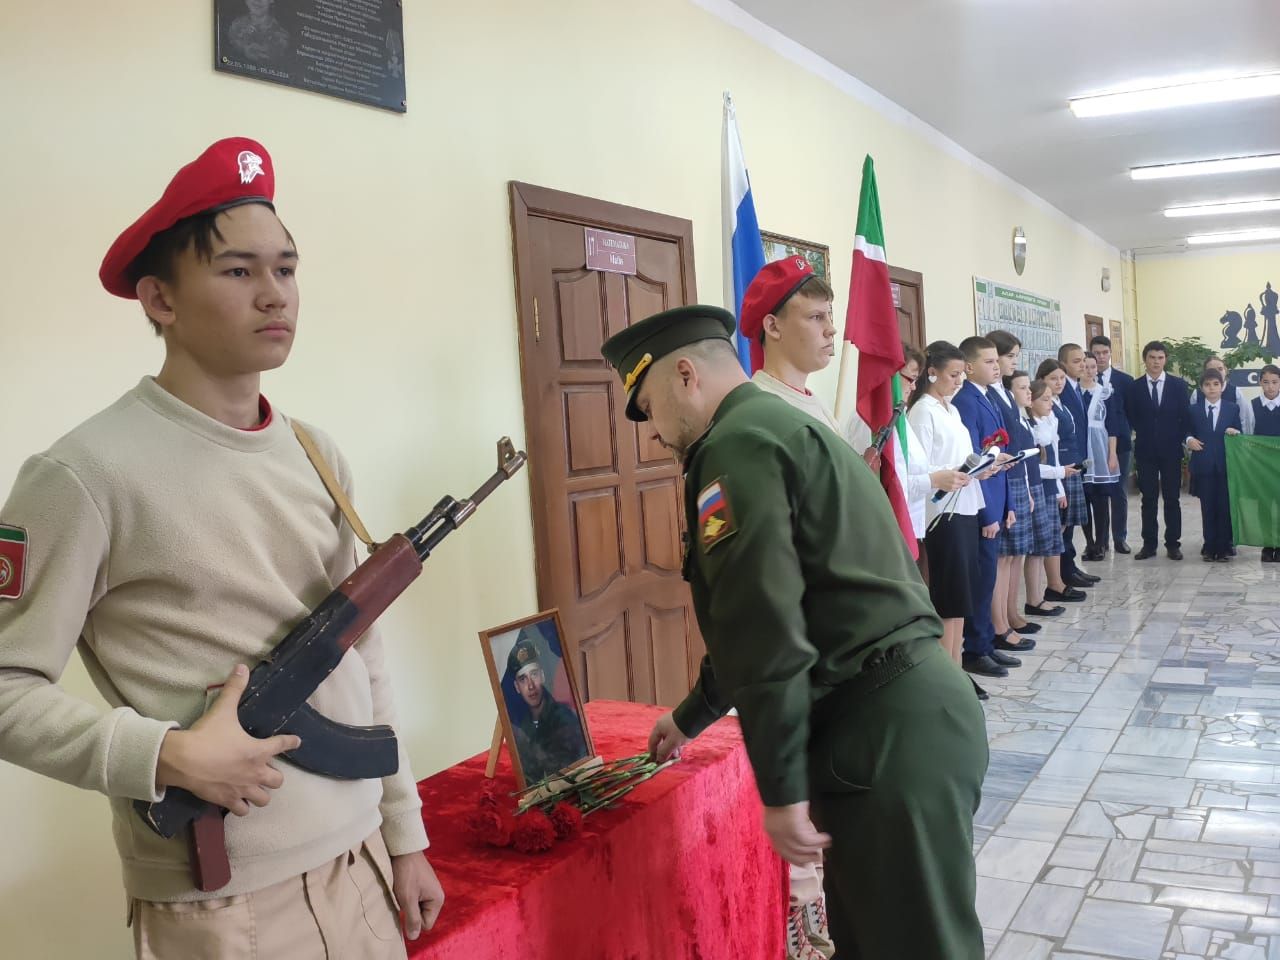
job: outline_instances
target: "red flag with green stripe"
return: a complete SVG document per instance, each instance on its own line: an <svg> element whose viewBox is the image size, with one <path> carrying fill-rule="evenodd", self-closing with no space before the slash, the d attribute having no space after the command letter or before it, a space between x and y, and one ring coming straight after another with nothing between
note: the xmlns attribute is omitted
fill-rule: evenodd
<svg viewBox="0 0 1280 960"><path fill-rule="evenodd" d="M889 423L896 403L902 399L901 381L897 374L904 362L898 319L889 279L883 228L873 161L869 154L864 161L844 339L858 349L856 412L874 433ZM898 447L905 464L905 423L899 418L898 428L885 447L881 460L880 477L905 540L913 556L918 558L918 549L905 494L905 478L898 475L894 446ZM841 361L843 375L848 354L847 347Z"/></svg>

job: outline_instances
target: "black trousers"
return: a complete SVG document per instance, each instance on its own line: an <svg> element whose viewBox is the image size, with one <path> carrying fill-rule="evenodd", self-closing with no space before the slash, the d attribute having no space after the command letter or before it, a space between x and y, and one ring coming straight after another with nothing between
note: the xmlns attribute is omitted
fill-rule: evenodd
<svg viewBox="0 0 1280 960"><path fill-rule="evenodd" d="M1113 537L1115 541L1127 541L1128 537L1127 517L1128 513L1128 488L1131 458L1131 450L1117 453L1121 475L1119 483L1105 487L1109 493Z"/></svg>
<svg viewBox="0 0 1280 960"><path fill-rule="evenodd" d="M1220 556L1225 554L1232 543L1232 534L1228 488L1225 474L1202 475L1196 477L1196 489L1200 502L1204 540L1207 555Z"/></svg>
<svg viewBox="0 0 1280 960"><path fill-rule="evenodd" d="M1086 484L1085 489L1090 511L1090 525L1085 527L1086 538L1091 548L1100 549L1105 552L1109 547L1109 537L1111 533L1111 512L1113 488L1120 486L1119 482L1110 484Z"/></svg>
<svg viewBox="0 0 1280 960"><path fill-rule="evenodd" d="M1139 460L1137 464L1138 480L1142 498L1142 530L1143 546L1153 550L1157 547L1159 534L1157 519L1158 499L1163 499L1165 530L1164 544L1168 547L1180 547L1182 520L1179 500L1181 480L1181 457L1152 460Z"/></svg>

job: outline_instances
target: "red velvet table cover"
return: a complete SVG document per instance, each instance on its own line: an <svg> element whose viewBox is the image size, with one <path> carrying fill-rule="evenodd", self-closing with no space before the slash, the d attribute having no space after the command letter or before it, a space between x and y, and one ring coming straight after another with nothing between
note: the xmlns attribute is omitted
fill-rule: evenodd
<svg viewBox="0 0 1280 960"><path fill-rule="evenodd" d="M464 823L481 795L486 755L477 755L418 784L431 845L428 855L447 895L437 927L408 944L410 957L449 960L771 960L785 956L784 923L788 891L785 864L772 852L762 828L761 806L736 719L726 717L684 748L682 760L626 795L617 806L585 817L583 834L536 855L483 846L470 838ZM598 700L585 706L596 752L607 760L640 754L661 707ZM505 748L496 776L501 786L516 789Z"/></svg>

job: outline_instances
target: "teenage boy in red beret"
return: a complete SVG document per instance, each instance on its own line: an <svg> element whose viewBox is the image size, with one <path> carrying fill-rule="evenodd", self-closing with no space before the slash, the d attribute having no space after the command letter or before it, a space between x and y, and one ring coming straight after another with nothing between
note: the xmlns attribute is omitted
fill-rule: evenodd
<svg viewBox="0 0 1280 960"><path fill-rule="evenodd" d="M100 282L113 295L137 300L166 347L163 368L24 465L0 516L0 533L22 542L13 589L0 592L0 758L109 797L138 957L250 956L285 958L404 958L396 901L404 907L404 930L411 939L434 923L444 896L423 851L427 845L414 780L403 752L398 773L381 780L337 781L274 759L299 744L293 735L256 740L240 727L235 710L248 671L356 566L356 542L284 416L260 394L260 375L285 363L293 342L298 312L297 248L274 211L274 173L268 151L250 139L220 140L177 173L159 201L117 239L101 265ZM194 888L185 839L163 840L144 825L130 801L158 801L172 785L225 808L231 882L210 894ZM310 699L322 715L346 724L395 723L392 693L380 635L371 628ZM57 682L75 648L111 710L105 712L62 691ZM331 439L308 427L349 494L352 473ZM207 713L206 688L226 681Z"/></svg>

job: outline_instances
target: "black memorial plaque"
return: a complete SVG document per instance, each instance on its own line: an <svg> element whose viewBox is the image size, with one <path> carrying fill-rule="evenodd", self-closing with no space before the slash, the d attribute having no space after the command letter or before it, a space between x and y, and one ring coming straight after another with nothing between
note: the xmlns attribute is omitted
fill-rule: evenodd
<svg viewBox="0 0 1280 960"><path fill-rule="evenodd" d="M215 70L252 77L399 112L406 110L403 20L400 0L215 0Z"/></svg>

